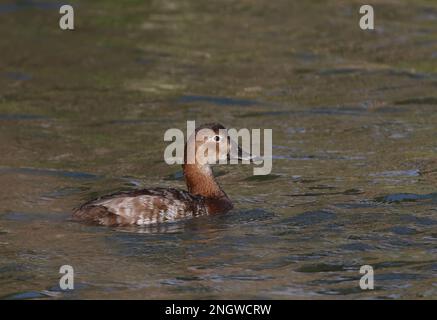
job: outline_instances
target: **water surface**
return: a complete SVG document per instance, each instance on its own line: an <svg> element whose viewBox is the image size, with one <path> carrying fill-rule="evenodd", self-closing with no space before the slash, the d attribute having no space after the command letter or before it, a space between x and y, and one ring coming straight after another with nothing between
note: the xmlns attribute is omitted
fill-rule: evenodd
<svg viewBox="0 0 437 320"><path fill-rule="evenodd" d="M380 0L375 7L377 30L367 33L358 28L359 1L192 1L83 1L71 2L76 10L76 31L70 32L58 30L58 1L6 1L0 5L0 140L0 297L10 299L145 298L257 298L302 299L437 298L437 238L437 4L432 1ZM195 219L145 228L109 228L88 226L69 221L72 208L89 199L115 190L157 186L185 187L179 167L163 163L164 131L172 127L184 129L188 119L203 122L217 121L234 128L273 128L274 158L272 175L254 178L251 166L217 168L222 186L235 203L235 209L225 215ZM58 287L60 265L73 265L76 274L74 292L63 292ZM375 268L375 291L363 291L358 286L360 266L367 264Z"/></svg>

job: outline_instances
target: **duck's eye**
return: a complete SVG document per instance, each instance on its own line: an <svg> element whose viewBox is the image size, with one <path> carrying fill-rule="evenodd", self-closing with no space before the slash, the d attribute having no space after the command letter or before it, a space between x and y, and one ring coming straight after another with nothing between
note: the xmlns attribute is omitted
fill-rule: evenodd
<svg viewBox="0 0 437 320"><path fill-rule="evenodd" d="M222 138L218 135L217 135L213 137L214 141L219 142L221 139Z"/></svg>

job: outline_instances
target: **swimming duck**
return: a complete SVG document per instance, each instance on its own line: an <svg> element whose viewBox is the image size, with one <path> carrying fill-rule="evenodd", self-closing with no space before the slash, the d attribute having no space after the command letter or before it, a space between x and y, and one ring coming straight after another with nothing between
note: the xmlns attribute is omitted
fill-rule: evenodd
<svg viewBox="0 0 437 320"><path fill-rule="evenodd" d="M166 222L184 218L210 214L224 213L233 208L232 202L217 182L214 177L210 162L200 161L196 158L192 163L186 161L187 157L187 142L185 148L185 160L182 166L185 180L188 191L169 188L156 188L114 193L88 202L73 211L73 219L96 224L109 226L126 225L146 225ZM188 141L195 139L195 135L202 129L210 129L210 136L206 136L202 141L194 144L196 156L199 148L211 147L216 149L216 160L231 159L248 160L252 161L253 157L249 153L245 152L233 141L227 136L225 127L217 123L210 123L198 127ZM226 147L219 148L220 143Z"/></svg>

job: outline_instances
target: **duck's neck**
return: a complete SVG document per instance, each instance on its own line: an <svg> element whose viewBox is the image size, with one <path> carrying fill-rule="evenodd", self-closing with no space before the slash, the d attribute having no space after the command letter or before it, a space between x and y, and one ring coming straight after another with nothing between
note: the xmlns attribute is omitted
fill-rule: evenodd
<svg viewBox="0 0 437 320"><path fill-rule="evenodd" d="M184 164L183 167L184 175L188 190L191 194L203 196L203 197L215 199L224 198L228 199L227 196L216 181L213 174L212 170L209 165L189 164Z"/></svg>

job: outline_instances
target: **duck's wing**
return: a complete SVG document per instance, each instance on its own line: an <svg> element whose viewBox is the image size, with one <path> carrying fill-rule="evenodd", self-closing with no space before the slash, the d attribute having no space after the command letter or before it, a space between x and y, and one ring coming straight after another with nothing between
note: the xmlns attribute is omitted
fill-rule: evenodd
<svg viewBox="0 0 437 320"><path fill-rule="evenodd" d="M121 192L99 198L86 203L73 212L73 219L97 223L103 225L144 225L169 221L206 214L207 210L202 197L194 196L183 190L158 188L156 189L146 189L127 192Z"/></svg>

